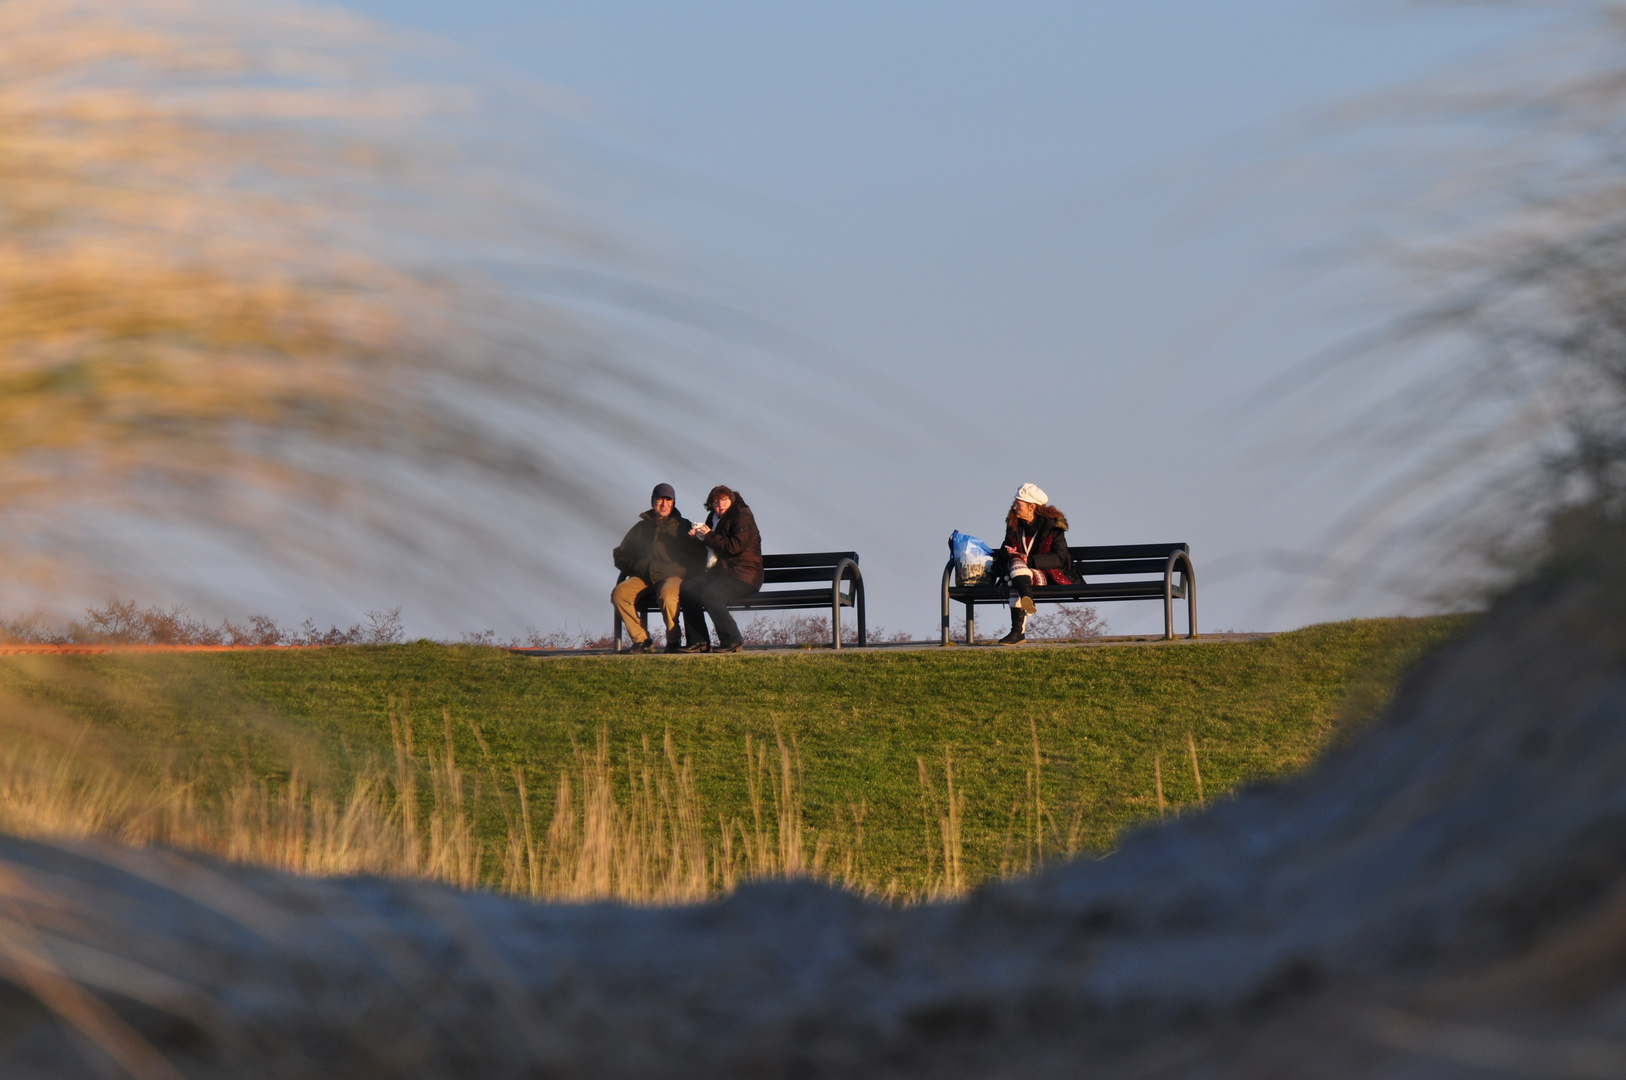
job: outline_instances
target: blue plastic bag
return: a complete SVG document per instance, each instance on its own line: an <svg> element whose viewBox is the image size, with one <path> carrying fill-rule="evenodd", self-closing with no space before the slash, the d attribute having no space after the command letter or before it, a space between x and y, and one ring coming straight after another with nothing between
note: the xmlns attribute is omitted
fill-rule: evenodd
<svg viewBox="0 0 1626 1080"><path fill-rule="evenodd" d="M956 571L957 585L961 586L981 584L988 578L993 560L993 549L983 541L973 536L954 531L949 539L949 544Z"/></svg>

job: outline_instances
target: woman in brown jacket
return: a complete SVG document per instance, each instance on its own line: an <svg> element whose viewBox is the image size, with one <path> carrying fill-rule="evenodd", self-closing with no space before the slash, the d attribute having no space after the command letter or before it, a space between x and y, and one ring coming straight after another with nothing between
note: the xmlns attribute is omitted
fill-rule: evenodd
<svg viewBox="0 0 1626 1080"><path fill-rule="evenodd" d="M705 523L696 525L692 532L718 557L715 565L696 582L684 582L685 623L691 627L705 625L698 617L700 608L710 616L717 635L719 652L740 652L743 648L743 639L728 604L759 590L764 580L761 540L752 512L737 492L725 486L713 487L705 502L709 513ZM703 638L686 646L684 652L711 652L710 643Z"/></svg>

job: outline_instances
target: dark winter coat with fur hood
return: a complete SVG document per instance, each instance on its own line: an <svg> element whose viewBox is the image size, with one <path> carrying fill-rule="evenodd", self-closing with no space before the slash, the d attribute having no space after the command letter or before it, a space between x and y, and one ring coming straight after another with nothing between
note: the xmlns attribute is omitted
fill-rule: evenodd
<svg viewBox="0 0 1626 1080"><path fill-rule="evenodd" d="M1037 506L1033 522L1022 522L1013 511L1008 514L1006 534L1001 548L1011 547L1027 552L1026 562L1030 569L1043 571L1048 584L1075 584L1078 580L1072 570L1072 562L1065 535L1068 524L1064 514L1052 505ZM1008 573L1010 556L1002 550L996 564L996 572Z"/></svg>

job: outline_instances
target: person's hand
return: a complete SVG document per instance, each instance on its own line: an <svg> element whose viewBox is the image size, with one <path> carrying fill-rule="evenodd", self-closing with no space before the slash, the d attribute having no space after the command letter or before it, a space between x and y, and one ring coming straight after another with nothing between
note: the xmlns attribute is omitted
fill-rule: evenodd
<svg viewBox="0 0 1626 1080"><path fill-rule="evenodd" d="M705 524L695 524L691 530L691 534L699 538L703 539L709 534L710 530Z"/></svg>
<svg viewBox="0 0 1626 1080"><path fill-rule="evenodd" d="M1003 550L1014 556L1021 554L1016 547L1012 546L1006 546Z"/></svg>

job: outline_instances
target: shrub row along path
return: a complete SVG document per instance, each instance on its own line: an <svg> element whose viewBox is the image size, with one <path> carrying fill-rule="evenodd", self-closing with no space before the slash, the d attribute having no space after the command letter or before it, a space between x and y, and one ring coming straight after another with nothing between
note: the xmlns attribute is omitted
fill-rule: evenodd
<svg viewBox="0 0 1626 1080"><path fill-rule="evenodd" d="M809 882L748 885L721 903L680 909L544 906L424 884L302 879L163 853L3 840L7 977L25 990L6 997L0 1073L22 1079L96 1077L68 1024L77 1023L149 1076L258 1077L869 1077L1367 1077L1618 1077L1626 1064L1626 723L1619 560L1608 589L1586 579L1529 588L1418 670L1383 717L1306 774L1130 836L1110 859L1075 861L1014 883L993 883L962 903L895 909ZM1099 651L1092 656L1193 656L1198 650Z"/></svg>
<svg viewBox="0 0 1626 1080"><path fill-rule="evenodd" d="M506 826L493 792L523 770L533 806L549 809L559 773L607 727L624 781L628 750L648 743L658 755L668 730L679 755L693 761L705 827L714 839L723 820L750 822L745 745L747 734L773 748L776 731L799 751L807 848L851 857L859 884L871 891L917 893L942 866L941 816L950 766L963 804L964 877L970 883L1032 868L1060 854L1109 850L1126 824L1159 816L1158 781L1169 814L1199 802L1193 745L1207 799L1305 765L1327 744L1341 718L1381 703L1403 669L1462 625L1461 619L1367 620L1319 626L1257 640L1218 640L1149 647L882 649L842 654L803 650L733 657L529 658L496 648L421 644L298 649L14 656L0 661L0 689L96 727L94 745L119 751L137 767L193 776L204 799L245 770L280 782L292 774L339 790L367 763L392 759L391 711L413 724L419 750L442 751L449 715L457 760L487 780L477 822L488 844L498 843Z"/></svg>

